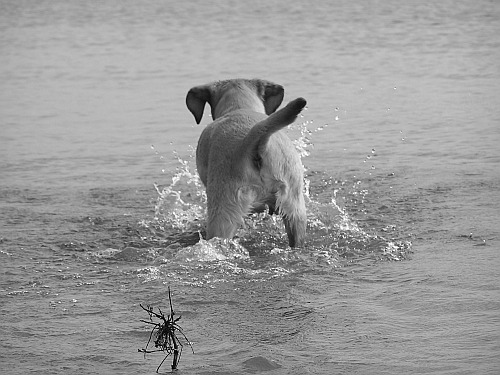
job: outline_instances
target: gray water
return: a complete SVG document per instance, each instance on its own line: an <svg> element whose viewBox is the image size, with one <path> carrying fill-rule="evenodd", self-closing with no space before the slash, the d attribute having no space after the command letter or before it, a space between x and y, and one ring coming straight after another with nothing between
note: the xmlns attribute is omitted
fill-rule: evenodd
<svg viewBox="0 0 500 375"><path fill-rule="evenodd" d="M179 374L423 374L497 374L500 370L500 148L500 4L495 1L264 1L240 2L176 1L0 1L0 342L0 372L7 374L153 374L163 357L160 353L144 356L136 350L146 347L150 327L140 321L148 317L138 304L149 304L168 312L168 286L180 325L194 347L194 355L185 341ZM301 95L308 100L308 110L288 132L302 150L309 183L307 246L290 250L280 220L255 216L233 241L200 241L205 218L203 190L197 179L192 153L200 133L210 119L207 111L201 125L196 125L183 100L191 86L233 77L264 78L285 86L285 103ZM171 359L167 359L160 372L169 372Z"/></svg>

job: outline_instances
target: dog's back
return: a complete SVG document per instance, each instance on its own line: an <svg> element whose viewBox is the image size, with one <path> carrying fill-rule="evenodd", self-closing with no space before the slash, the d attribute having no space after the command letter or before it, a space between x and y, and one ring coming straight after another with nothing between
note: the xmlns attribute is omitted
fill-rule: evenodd
<svg viewBox="0 0 500 375"><path fill-rule="evenodd" d="M243 141L252 128L258 121L266 118L267 116L263 114L247 110L236 110L227 115L217 119L205 127L199 139L196 154L196 160L198 172L204 185L207 186L207 175L210 162L215 169L215 163L223 164L227 161L228 165L224 168L228 168L237 156L238 150L241 150ZM222 164L218 167L222 168ZM212 152L212 157L209 156Z"/></svg>

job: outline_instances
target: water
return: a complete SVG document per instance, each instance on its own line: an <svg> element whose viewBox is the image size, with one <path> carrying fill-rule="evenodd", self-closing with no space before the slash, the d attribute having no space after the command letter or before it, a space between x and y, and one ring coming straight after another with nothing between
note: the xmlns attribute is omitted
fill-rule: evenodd
<svg viewBox="0 0 500 375"><path fill-rule="evenodd" d="M126 1L87 2L22 0L14 2L0 1L0 284L1 334L0 372L12 374L37 373L126 374L153 373L164 356L136 352L146 345L150 327L139 321L148 317L138 304L150 304L168 311L168 286L185 335L193 342L194 355L185 344L179 372L195 374L266 373L273 374L383 374L496 374L500 369L499 215L500 209L500 112L498 108L500 85L500 6L494 1L395 2L312 2L287 1L239 3ZM309 185L307 246L289 250L281 222L271 217L254 217L234 241L199 240L205 217L204 195L196 176L192 150L209 114L198 127L183 103L190 86L232 77L263 77L285 86L285 102L303 95L308 101L308 111L288 132L309 155L304 157ZM170 371L168 358L161 371Z"/></svg>

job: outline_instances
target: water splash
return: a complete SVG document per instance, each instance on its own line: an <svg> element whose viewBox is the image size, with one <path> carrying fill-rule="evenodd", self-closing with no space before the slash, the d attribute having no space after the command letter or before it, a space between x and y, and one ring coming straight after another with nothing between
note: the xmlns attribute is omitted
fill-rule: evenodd
<svg viewBox="0 0 500 375"><path fill-rule="evenodd" d="M230 239L213 238L207 241L203 239L200 234L200 241L196 244L182 249L177 253L176 258L178 260L188 262L206 262L249 258L249 253L247 249L238 243L238 240Z"/></svg>
<svg viewBox="0 0 500 375"><path fill-rule="evenodd" d="M177 229L183 231L201 230L201 223L205 218L206 194L201 182L197 173L192 171L189 159L184 161L175 150L173 153L180 165L176 168L176 172L173 176L169 185L162 188L156 183L154 185L158 194L158 198L155 207L154 224L164 229ZM189 158L193 158L195 150L192 148Z"/></svg>
<svg viewBox="0 0 500 375"><path fill-rule="evenodd" d="M141 274L144 279L159 278L169 278L194 285L226 281L234 277L246 277L252 280L263 280L297 273L326 271L366 261L393 260L402 260L407 258L411 248L411 242L387 238L362 228L351 216L344 202L356 200L362 213L368 191L359 180L333 182L330 177L310 172L305 180L305 194L308 214L307 243L302 249L290 249L282 221L279 216L262 213L250 215L245 220L245 227L240 229L235 239L218 239L204 240L202 235L206 220L206 199L205 190L192 164L195 150L191 149L188 159L181 158L175 150L173 154L178 163L169 185L161 187L155 184L158 197L156 202L154 220L141 222L143 226L152 230L158 238L158 245L165 251L157 250L156 269L142 269ZM312 121L294 125L301 133L294 143L302 158L308 157L313 144L310 137L314 132L324 130L325 126L310 131ZM376 156L374 148L366 159ZM311 188L320 192L313 195Z"/></svg>
<svg viewBox="0 0 500 375"><path fill-rule="evenodd" d="M309 149L313 147L313 144L310 138L312 131L307 126L312 125L313 121L306 121L298 124L295 123L289 126L291 128L297 128L300 132L300 137L293 141L293 143L301 158L304 158L310 155Z"/></svg>

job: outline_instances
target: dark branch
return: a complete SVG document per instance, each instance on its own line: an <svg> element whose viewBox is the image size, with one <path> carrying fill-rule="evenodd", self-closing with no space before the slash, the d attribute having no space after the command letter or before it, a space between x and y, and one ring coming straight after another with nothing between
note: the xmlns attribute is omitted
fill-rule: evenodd
<svg viewBox="0 0 500 375"><path fill-rule="evenodd" d="M194 350L190 342L177 323L182 318L180 316L174 320L174 315L175 315L172 304L170 288L168 288L170 310L170 314L165 317L164 313L158 307L158 313L154 312L153 306L148 305L145 307L141 304L139 306L149 314L149 321L145 320L140 321L154 326L151 331L146 347L137 351L147 354L145 353L152 353L162 351L167 354L155 371L158 372L163 363L170 354L173 354L173 358L172 369L176 369L182 353L183 346L176 334L176 331L178 331L191 348L194 355ZM154 345L157 350L148 350L148 347L152 339L155 335ZM159 323L153 322L153 317L161 321Z"/></svg>

